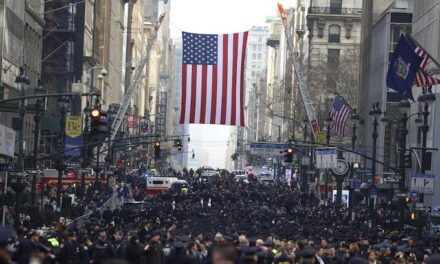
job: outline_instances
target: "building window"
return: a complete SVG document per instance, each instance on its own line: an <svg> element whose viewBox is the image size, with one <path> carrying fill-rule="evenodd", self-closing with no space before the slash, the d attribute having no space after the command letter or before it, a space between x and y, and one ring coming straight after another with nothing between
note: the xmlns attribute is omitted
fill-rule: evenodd
<svg viewBox="0 0 440 264"><path fill-rule="evenodd" d="M341 14L342 4L342 0L330 0L330 13L333 14Z"/></svg>
<svg viewBox="0 0 440 264"><path fill-rule="evenodd" d="M261 60L262 58L262 54L260 54L262 53L258 54L258 60Z"/></svg>
<svg viewBox="0 0 440 264"><path fill-rule="evenodd" d="M328 38L329 43L340 43L341 27L338 25L330 25L329 30L329 40Z"/></svg>
<svg viewBox="0 0 440 264"><path fill-rule="evenodd" d="M256 58L256 54L254 52L252 55L252 59L255 60Z"/></svg>
<svg viewBox="0 0 440 264"><path fill-rule="evenodd" d="M340 50L338 49L328 49L327 62L329 71L327 73L326 79L327 89L331 90L335 90L337 87L337 83L339 75L338 74L339 63L340 55Z"/></svg>

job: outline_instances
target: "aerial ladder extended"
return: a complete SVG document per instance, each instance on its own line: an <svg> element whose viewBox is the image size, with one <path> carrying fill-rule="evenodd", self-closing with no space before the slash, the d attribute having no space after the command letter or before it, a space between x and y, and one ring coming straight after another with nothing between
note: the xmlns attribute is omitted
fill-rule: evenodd
<svg viewBox="0 0 440 264"><path fill-rule="evenodd" d="M144 54L135 69L135 73L133 78L125 94L121 104L111 126L110 132L110 136L109 141L113 142L122 123L124 119L126 112L137 89L141 80L143 71L150 59L150 55L152 47L156 40L158 31L165 15L166 14L162 14L159 18L157 23L155 24L152 37L148 39L147 47ZM149 76L149 68L148 66L146 74L147 78L147 83Z"/></svg>
<svg viewBox="0 0 440 264"><path fill-rule="evenodd" d="M292 37L289 30L287 22L287 17L284 10L283 6L278 2L278 10L285 30L285 34L287 42L289 58L291 59L292 63L298 82L300 95L302 99L305 109L308 121L312 129L312 134L316 139L316 133L320 131L319 125L317 121L315 109L310 97L306 82L303 75L299 56L298 52L294 49Z"/></svg>

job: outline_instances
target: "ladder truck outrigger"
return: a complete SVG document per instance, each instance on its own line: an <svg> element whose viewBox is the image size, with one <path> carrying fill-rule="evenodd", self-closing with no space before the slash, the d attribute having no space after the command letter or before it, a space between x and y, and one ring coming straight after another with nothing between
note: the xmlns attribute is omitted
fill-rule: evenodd
<svg viewBox="0 0 440 264"><path fill-rule="evenodd" d="M313 104L310 97L306 82L303 75L299 56L298 52L293 48L293 41L291 36L289 30L287 23L287 17L284 10L283 6L278 2L278 10L284 27L287 43L289 55L289 59L291 59L295 74L297 78L299 86L299 90L301 98L305 108L307 118L312 129L312 134L316 140L316 134L320 131L316 116L316 112Z"/></svg>

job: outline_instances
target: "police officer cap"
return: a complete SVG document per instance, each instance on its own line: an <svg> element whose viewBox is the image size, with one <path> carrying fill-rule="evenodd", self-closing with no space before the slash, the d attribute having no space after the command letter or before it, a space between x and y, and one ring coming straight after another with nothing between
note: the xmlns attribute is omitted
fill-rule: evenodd
<svg viewBox="0 0 440 264"><path fill-rule="evenodd" d="M314 257L315 255L315 249L309 246L305 246L304 248L299 251L297 255L301 257L307 258Z"/></svg>
<svg viewBox="0 0 440 264"><path fill-rule="evenodd" d="M179 241L177 241L173 243L174 247L177 248L184 248L185 246L185 244Z"/></svg>
<svg viewBox="0 0 440 264"><path fill-rule="evenodd" d="M259 248L257 247L241 247L240 250L245 256L252 256L257 254L259 250Z"/></svg>
<svg viewBox="0 0 440 264"><path fill-rule="evenodd" d="M152 233L151 237L157 236L161 236L162 232L160 230L156 230Z"/></svg>
<svg viewBox="0 0 440 264"><path fill-rule="evenodd" d="M1 227L0 230L0 246L6 246L14 243L15 241L16 235L15 231L11 228L5 227Z"/></svg>

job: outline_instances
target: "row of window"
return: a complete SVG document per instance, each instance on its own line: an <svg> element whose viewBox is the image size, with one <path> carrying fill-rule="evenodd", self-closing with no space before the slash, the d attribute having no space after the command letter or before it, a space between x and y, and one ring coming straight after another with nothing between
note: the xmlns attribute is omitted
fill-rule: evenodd
<svg viewBox="0 0 440 264"><path fill-rule="evenodd" d="M260 60L262 59L262 55L260 52L259 54L253 53L252 55L252 59L255 60L257 59Z"/></svg>

